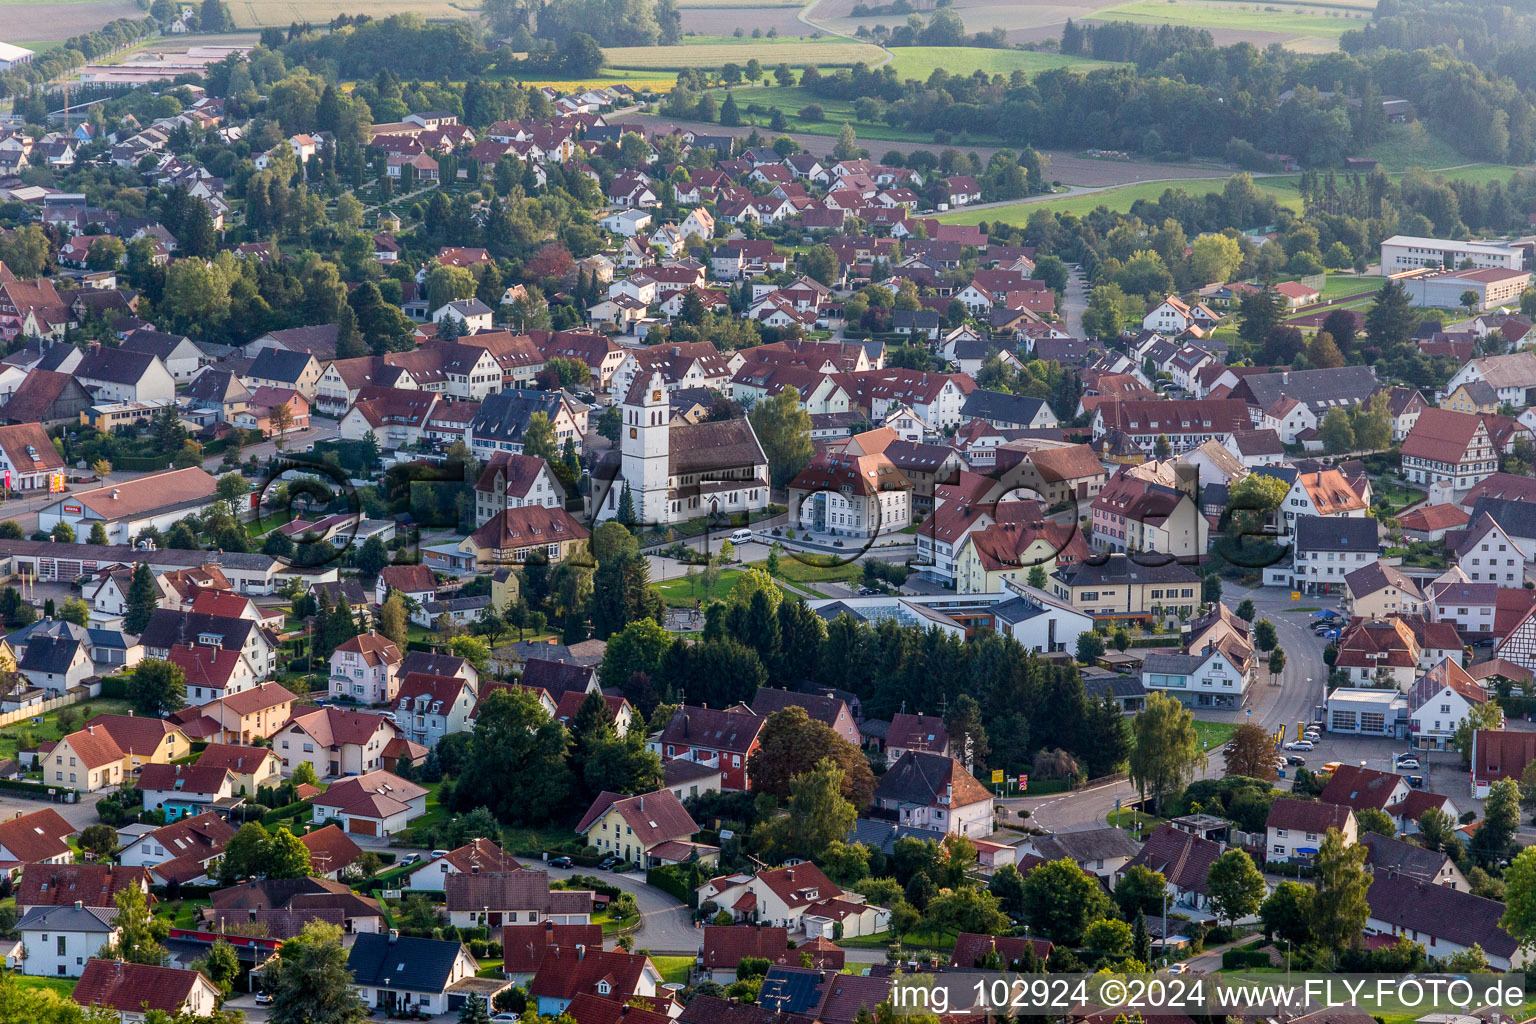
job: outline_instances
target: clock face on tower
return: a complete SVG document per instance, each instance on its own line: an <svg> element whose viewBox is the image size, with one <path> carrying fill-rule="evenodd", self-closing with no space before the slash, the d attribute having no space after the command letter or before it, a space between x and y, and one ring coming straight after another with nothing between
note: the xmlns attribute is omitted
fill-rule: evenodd
<svg viewBox="0 0 1536 1024"><path fill-rule="evenodd" d="M633 439L637 438L638 434L637 429L638 428L632 427L629 430L629 437Z"/></svg>
<svg viewBox="0 0 1536 1024"><path fill-rule="evenodd" d="M659 390L653 390L651 393L651 401L658 402L662 399L662 392Z"/></svg>

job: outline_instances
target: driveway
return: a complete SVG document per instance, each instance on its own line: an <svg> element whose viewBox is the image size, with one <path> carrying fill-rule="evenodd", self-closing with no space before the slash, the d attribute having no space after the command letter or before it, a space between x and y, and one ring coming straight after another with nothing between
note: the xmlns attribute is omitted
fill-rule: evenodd
<svg viewBox="0 0 1536 1024"><path fill-rule="evenodd" d="M46 808L51 808L59 813L70 825L79 830L98 822L95 806L97 800L106 795L106 790L98 794L82 794L79 803L62 803L39 799L30 799L16 795L11 791L0 792L0 820L6 820Z"/></svg>

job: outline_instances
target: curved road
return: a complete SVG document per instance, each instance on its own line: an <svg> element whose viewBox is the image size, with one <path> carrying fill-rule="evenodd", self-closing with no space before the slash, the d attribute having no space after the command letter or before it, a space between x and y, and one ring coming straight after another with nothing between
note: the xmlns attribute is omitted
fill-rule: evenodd
<svg viewBox="0 0 1536 1024"><path fill-rule="evenodd" d="M1228 583L1222 601L1233 608L1245 598L1253 599L1259 619L1267 617L1276 626L1280 647L1286 651L1287 663L1277 686L1271 686L1267 670L1261 665L1256 682L1249 689L1248 713L1196 711L1196 718L1257 723L1272 733L1283 724L1290 740L1298 721L1312 721L1312 709L1321 702L1327 673L1321 654L1327 642L1311 633L1316 621L1307 614L1288 610L1299 605L1306 607L1331 607L1337 599L1321 596L1291 603L1289 591L1276 588L1243 589ZM1052 832L1077 831L1104 826L1118 799L1128 805L1138 797L1135 789L1128 780L1066 794L1032 798L1015 798L1004 802L1011 810L1029 809L1031 823ZM1207 767L1196 772L1196 778L1219 777L1224 774L1220 750L1209 751Z"/></svg>

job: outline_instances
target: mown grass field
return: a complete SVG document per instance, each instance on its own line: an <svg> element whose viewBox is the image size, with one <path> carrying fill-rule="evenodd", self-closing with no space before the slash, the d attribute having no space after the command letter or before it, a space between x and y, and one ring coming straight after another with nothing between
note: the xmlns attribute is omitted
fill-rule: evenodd
<svg viewBox="0 0 1536 1024"><path fill-rule="evenodd" d="M1199 3L1192 0L1137 0L1131 3L1095 11L1091 20L1117 20L1153 24L1187 25L1200 28L1271 33L1336 42L1345 30L1362 27L1370 17L1370 12L1362 9L1351 10L1328 6L1290 5L1283 8L1277 5L1253 3Z"/></svg>
<svg viewBox="0 0 1536 1024"><path fill-rule="evenodd" d="M713 588L707 592L699 574L678 576L654 582L665 603L669 607L693 607L697 601L707 604L715 600L725 600L734 589L742 574L739 570L722 570Z"/></svg>
<svg viewBox="0 0 1536 1024"><path fill-rule="evenodd" d="M930 137L883 123L859 120L850 101L821 98L798 86L737 86L730 90L742 111L743 123L767 129L772 121L771 111L777 109L786 116L785 130L810 134L836 136L845 122L851 125L859 139L878 156L880 152L878 142L895 141L931 144ZM1004 140L982 136L966 136L963 142L958 139L952 144L999 145ZM822 107L823 120L810 120L799 116L799 111L812 104ZM763 107L767 113L755 114L748 111L749 104ZM725 90L715 90L716 101L723 101Z"/></svg>
<svg viewBox="0 0 1536 1024"><path fill-rule="evenodd" d="M1192 195L1202 195L1208 192L1219 192L1225 181L1215 178L1209 182L1146 182L1056 198L1048 197L1032 201L1022 201L995 207L961 210L939 215L942 223L971 224L999 221L1010 224L1024 224L1037 209L1048 209L1060 214L1070 213L1081 216L1091 212L1102 205L1113 211L1126 212L1139 200L1156 201L1169 189L1182 189ZM1301 202L1294 178L1262 178L1255 181L1260 190L1274 195L1282 204L1299 211Z"/></svg>
<svg viewBox="0 0 1536 1024"><path fill-rule="evenodd" d="M357 13L359 5L341 0L230 0L228 6L237 26L243 29L258 29L271 26L285 27L294 22L326 23L343 13ZM366 12L378 19L394 14L417 13L429 20L457 19L478 14L480 3L467 0L371 0Z"/></svg>
<svg viewBox="0 0 1536 1024"><path fill-rule="evenodd" d="M754 56L764 65L771 66L782 62L795 66L814 64L820 67L850 66L862 62L874 64L883 58L883 51L873 45L839 40L817 41L798 39L758 39L744 38L667 46L645 47L613 47L605 50L608 65L614 68L654 70L680 70L686 68L718 69L727 63L743 64Z"/></svg>
<svg viewBox="0 0 1536 1024"><path fill-rule="evenodd" d="M925 80L937 69L942 69L952 75L968 76L979 70L992 74L1009 75L1016 70L1031 74L1062 67L1068 67L1080 70L1114 67L1116 63L1053 53L968 47L903 47L892 49L893 64L899 77Z"/></svg>
<svg viewBox="0 0 1536 1024"><path fill-rule="evenodd" d="M1375 159L1388 171L1403 171L1415 167L1449 167L1461 162L1463 158L1451 145L1427 130L1421 122L1414 121L1409 123L1388 125L1385 139L1365 151L1362 155Z"/></svg>

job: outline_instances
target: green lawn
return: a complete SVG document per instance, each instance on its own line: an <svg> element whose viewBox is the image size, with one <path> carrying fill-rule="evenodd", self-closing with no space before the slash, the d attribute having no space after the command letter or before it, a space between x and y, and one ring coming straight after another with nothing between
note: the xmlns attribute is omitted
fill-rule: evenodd
<svg viewBox="0 0 1536 1024"><path fill-rule="evenodd" d="M779 555L779 577L792 583L803 584L813 584L819 582L849 582L861 579L863 570L860 565L852 563L829 566L810 564L797 558L787 551ZM766 562L750 563L755 566L766 568ZM817 556L807 554L802 557L813 560Z"/></svg>
<svg viewBox="0 0 1536 1024"><path fill-rule="evenodd" d="M729 63L743 65L754 56L764 64L788 63L793 66L814 64L820 67L842 67L861 63L874 64L884 58L884 51L870 44L834 37L811 39L800 37L753 38L745 37L695 38L684 44L665 46L609 47L604 50L607 65L616 68L629 68L647 71L664 70L677 71L685 68L718 69Z"/></svg>
<svg viewBox="0 0 1536 1024"><path fill-rule="evenodd" d="M949 931L941 933L917 929L901 935L900 942L904 947L940 950L952 950L959 932ZM846 948L863 949L878 949L888 947L896 938L888 931L871 936L849 937L837 940L837 944Z"/></svg>
<svg viewBox="0 0 1536 1024"><path fill-rule="evenodd" d="M1076 195L1025 200L996 207L964 209L938 215L940 223L977 224L984 222L1023 224L1039 209L1047 209L1059 214L1087 215L1102 205L1114 212L1128 212L1136 201L1158 201L1167 190L1182 191L1193 197L1220 192L1225 183L1224 177L1181 181L1147 182L1099 190ZM1300 212L1301 200L1293 178L1258 178L1254 182L1260 191L1273 195L1282 205Z"/></svg>
<svg viewBox="0 0 1536 1024"><path fill-rule="evenodd" d="M211 906L211 902L207 900L176 900L156 904L153 916L165 920L169 927L189 929L194 927L197 922L198 912L201 908Z"/></svg>
<svg viewBox="0 0 1536 1024"><path fill-rule="evenodd" d="M668 607L693 607L698 600L707 603L714 600L725 600L732 591L743 574L740 570L722 570L713 588L706 594L700 575L674 577L655 583Z"/></svg>
<svg viewBox="0 0 1536 1024"><path fill-rule="evenodd" d="M33 725L28 719L0 729L0 758L15 759L19 750L34 747L41 742L59 740L62 735L57 723L57 710L43 714L41 724ZM86 719L105 713L127 714L132 706L125 700L102 698L71 706L81 710Z"/></svg>
<svg viewBox="0 0 1536 1024"><path fill-rule="evenodd" d="M1118 811L1112 811L1106 817L1106 823L1111 826L1121 828L1133 828L1145 831L1154 829L1165 820L1156 816L1126 808Z"/></svg>
<svg viewBox="0 0 1536 1024"><path fill-rule="evenodd" d="M1351 12L1325 7L1308 7L1296 6L1282 12L1256 3L1198 3L1191 0L1137 0L1120 6L1094 11L1091 21L1128 21L1146 24L1186 25L1201 28L1274 33L1336 41L1344 31L1363 27L1370 20L1371 12L1364 10Z"/></svg>
<svg viewBox="0 0 1536 1024"><path fill-rule="evenodd" d="M1083 71L1120 66L1115 63L1054 53L969 47L937 47L919 46L892 48L893 65L899 78L913 78L926 81L934 70L941 69L954 76L968 76L978 70L993 74L1009 75L1016 70L1031 75L1056 68L1067 67Z"/></svg>
<svg viewBox="0 0 1536 1024"><path fill-rule="evenodd" d="M660 973L664 983L676 983L683 984L687 983L689 971L696 962L696 958L689 956L652 956L651 961Z"/></svg>
<svg viewBox="0 0 1536 1024"><path fill-rule="evenodd" d="M1385 137L1361 155L1376 159L1387 171L1403 171L1415 167L1448 167L1463 162L1464 158L1447 142L1427 130L1420 121L1388 125Z"/></svg>
<svg viewBox="0 0 1536 1024"><path fill-rule="evenodd" d="M21 975L12 973L9 981L21 989L46 989L54 991L62 997L68 998L74 990L77 979Z"/></svg>
<svg viewBox="0 0 1536 1024"><path fill-rule="evenodd" d="M1197 719L1194 723L1197 736L1207 751L1214 754L1219 752L1235 732L1237 727L1236 723L1204 721Z"/></svg>
<svg viewBox="0 0 1536 1024"><path fill-rule="evenodd" d="M855 115L852 101L820 97L798 86L784 87L770 85L730 89L742 112L743 122L767 129L772 120L772 110L779 110L787 118L786 130L815 134L837 135L845 122L851 125L857 136L879 154L873 143L879 141L931 142L931 136L888 125L882 121L863 121ZM821 107L824 116L819 120L799 117L799 111L813 105ZM1003 140L974 135L969 141L978 144L1001 144ZM761 106L767 113L750 113L748 107ZM715 90L716 100L722 102L726 90Z"/></svg>
<svg viewBox="0 0 1536 1024"><path fill-rule="evenodd" d="M1385 279L1381 277L1368 276L1328 275L1322 293L1323 302L1350 296L1369 295L1378 290Z"/></svg>

